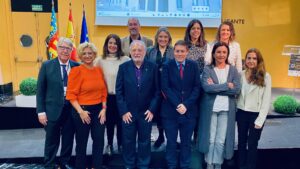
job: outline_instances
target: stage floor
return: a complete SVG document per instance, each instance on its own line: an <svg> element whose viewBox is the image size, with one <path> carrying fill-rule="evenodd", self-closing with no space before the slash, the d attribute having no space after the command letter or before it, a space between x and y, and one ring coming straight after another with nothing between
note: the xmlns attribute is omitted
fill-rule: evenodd
<svg viewBox="0 0 300 169"><path fill-rule="evenodd" d="M273 111L271 104L271 110L269 114L259 144L259 148L262 155L259 160L261 164L259 168L266 168L265 163L276 163L275 168L278 169L299 169L300 167L294 167L296 166L300 166L300 161L293 160L298 153L299 156L300 148L300 115L290 116L281 115ZM37 169L42 168L42 160L44 148L45 131L41 128L30 128L28 129L10 129L8 130L0 129L0 169L5 169L18 168L27 169L35 168ZM279 95L286 94L293 95L300 101L300 89L293 90L291 89L273 89L272 92L272 101ZM164 163L164 158L165 144L156 150L152 148L152 158L159 163ZM116 166L122 166L122 160L120 155L115 154L113 164L120 163ZM158 135L156 126L153 126L152 132L155 139ZM91 137L88 144L87 154L91 154ZM198 159L194 152L192 162L196 163ZM32 165L26 164L10 164L13 163L24 163L24 158L27 163L37 163ZM4 106L13 107L15 103L11 102ZM160 167L150 167L154 169L158 169ZM76 155L73 148L73 157ZM281 161L282 158L287 160ZM157 164L151 163L152 166ZM114 143L116 148L116 140ZM0 112L3 113L10 113L8 112ZM114 168L113 166L108 168ZM264 159L269 158L271 159Z"/></svg>
<svg viewBox="0 0 300 169"><path fill-rule="evenodd" d="M7 158L18 158L39 157L43 157L44 145L45 132L41 127L36 129L29 129L7 130L0 130L0 159ZM295 117L291 118L276 118L268 119L265 125L259 144L259 149L279 149L296 148L300 148L300 117ZM88 145L87 154L91 154L92 141L90 137ZM154 125L152 131L154 139L158 137L157 129ZM153 149L153 151L164 151L165 147L164 144L160 149L156 150ZM73 151L73 155L75 155L74 150ZM116 144L116 141L113 142ZM116 145L113 147L117 147ZM236 143L237 145L237 138Z"/></svg>

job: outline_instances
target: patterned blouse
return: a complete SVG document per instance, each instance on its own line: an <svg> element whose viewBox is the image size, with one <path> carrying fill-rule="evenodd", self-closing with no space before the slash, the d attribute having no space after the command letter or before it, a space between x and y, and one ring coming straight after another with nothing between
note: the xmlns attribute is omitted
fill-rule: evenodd
<svg viewBox="0 0 300 169"><path fill-rule="evenodd" d="M204 67L206 64L206 54L208 50L207 51L208 44L206 44L206 45L202 47L198 47L198 46L192 44L192 45L189 49L189 54L188 52L187 58L196 62L198 66L200 75L202 74Z"/></svg>

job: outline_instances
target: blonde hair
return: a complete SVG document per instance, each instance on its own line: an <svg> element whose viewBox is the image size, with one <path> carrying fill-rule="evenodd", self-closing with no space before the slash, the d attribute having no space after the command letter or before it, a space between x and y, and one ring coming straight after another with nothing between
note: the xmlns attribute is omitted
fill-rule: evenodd
<svg viewBox="0 0 300 169"><path fill-rule="evenodd" d="M90 48L93 52L95 55L96 57L97 55L97 49L96 47L93 43L86 42L82 43L78 46L77 51L77 53L80 59L83 54L84 49L86 48Z"/></svg>

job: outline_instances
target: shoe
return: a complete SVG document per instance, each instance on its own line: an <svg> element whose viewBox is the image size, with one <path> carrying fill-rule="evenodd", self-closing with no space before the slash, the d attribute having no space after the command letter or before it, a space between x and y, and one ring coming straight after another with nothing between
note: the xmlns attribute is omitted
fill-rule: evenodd
<svg viewBox="0 0 300 169"><path fill-rule="evenodd" d="M215 164L214 166L216 167L213 169L221 169L221 164Z"/></svg>
<svg viewBox="0 0 300 169"><path fill-rule="evenodd" d="M162 144L163 142L164 144L164 138L159 137L155 142L154 144L154 148L159 148Z"/></svg>
<svg viewBox="0 0 300 169"><path fill-rule="evenodd" d="M207 164L207 168L205 169L214 169L214 165L212 164Z"/></svg>
<svg viewBox="0 0 300 169"><path fill-rule="evenodd" d="M112 155L113 149L112 145L107 145L105 149L105 154L106 154L110 156Z"/></svg>
<svg viewBox="0 0 300 169"><path fill-rule="evenodd" d="M150 138L151 142L153 142L155 141L155 138L153 134L151 132L151 140Z"/></svg>
<svg viewBox="0 0 300 169"><path fill-rule="evenodd" d="M60 169L72 169L74 168L67 164L60 166Z"/></svg>

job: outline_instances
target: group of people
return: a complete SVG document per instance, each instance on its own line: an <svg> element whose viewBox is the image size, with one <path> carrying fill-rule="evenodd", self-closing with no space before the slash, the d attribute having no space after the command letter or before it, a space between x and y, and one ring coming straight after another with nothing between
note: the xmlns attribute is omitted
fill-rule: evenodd
<svg viewBox="0 0 300 169"><path fill-rule="evenodd" d="M184 39L178 41L172 47L172 36L166 27L161 27L157 30L154 41L140 34L141 27L138 18L129 18L128 23L128 30L130 35L122 39L117 34L111 34L106 37L104 44L102 57L98 57L98 51L94 44L88 42L80 44L77 50L81 64L69 60L73 45L69 39L61 37L57 44L58 57L43 63L38 77L37 106L38 119L44 126L46 133L44 157L45 168L56 168L55 158L61 141L60 168L71 168L69 162L72 151L74 135L76 142L76 152L75 169L86 169L86 154L88 138L91 132L92 144L92 168L97 169L102 168L102 157L104 149L104 139L105 127L107 134L107 144L105 152L110 155L114 150L113 143L115 126L117 130L117 150L123 154L125 169L148 169L151 158L151 138L152 122L156 120L159 135L153 146L157 148L166 141L166 153L165 158L169 169L190 169L192 141L196 144L196 149L205 156L200 156L199 161L205 160L208 169L220 169L224 159L232 159L234 152L235 124L237 120L238 134L238 158L240 169L256 169L257 147L268 111L271 97L271 77L266 71L262 55L258 49L254 48L247 50L245 57L245 63L243 68L240 46L235 40L235 31L231 22L223 22L219 27L215 41L208 43L205 39L203 24L197 18L190 21L185 32ZM179 148L179 156L176 155Z"/></svg>

